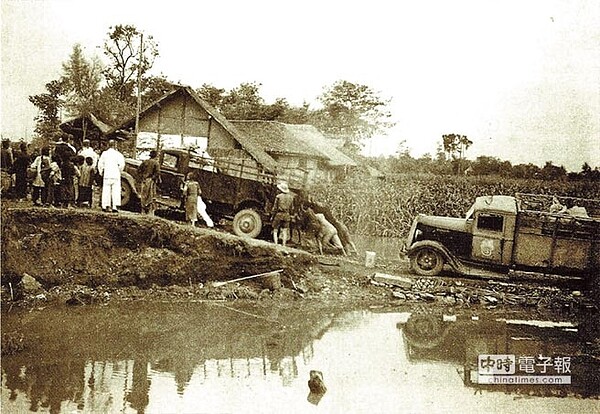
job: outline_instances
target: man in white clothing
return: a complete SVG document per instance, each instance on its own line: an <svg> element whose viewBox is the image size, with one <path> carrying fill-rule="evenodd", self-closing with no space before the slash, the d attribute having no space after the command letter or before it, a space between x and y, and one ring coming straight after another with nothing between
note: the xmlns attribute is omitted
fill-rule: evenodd
<svg viewBox="0 0 600 414"><path fill-rule="evenodd" d="M82 143L83 144L82 148L78 153L78 155L80 155L84 157L84 158L88 157L92 157L93 162L92 167L96 168L99 156L96 152L91 146L90 140L86 139L84 139Z"/></svg>
<svg viewBox="0 0 600 414"><path fill-rule="evenodd" d="M103 176L103 183L101 201L102 210L109 212L110 211L117 212L121 202L121 173L124 169L125 165L125 160L123 154L116 149L116 143L113 139L108 142L108 149L102 153L98 161L98 173Z"/></svg>

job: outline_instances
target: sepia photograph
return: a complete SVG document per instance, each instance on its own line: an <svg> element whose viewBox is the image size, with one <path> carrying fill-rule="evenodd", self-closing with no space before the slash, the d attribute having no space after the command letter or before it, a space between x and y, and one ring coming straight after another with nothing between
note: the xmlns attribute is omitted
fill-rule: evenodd
<svg viewBox="0 0 600 414"><path fill-rule="evenodd" d="M0 0L1 46L0 333L1 413L344 413L591 413L600 411L600 2L593 0L302 0L195 0Z"/></svg>

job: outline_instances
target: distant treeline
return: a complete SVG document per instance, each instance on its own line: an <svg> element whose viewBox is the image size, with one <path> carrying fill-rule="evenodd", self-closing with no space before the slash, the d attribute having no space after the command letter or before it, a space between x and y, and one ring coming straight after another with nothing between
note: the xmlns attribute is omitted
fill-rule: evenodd
<svg viewBox="0 0 600 414"><path fill-rule="evenodd" d="M582 165L580 172L567 172L563 166L558 166L549 161L542 167L530 163L513 165L510 161L503 161L498 158L489 156L481 156L474 160L448 160L443 152L439 152L435 158L427 154L420 158L413 158L408 153L387 157L369 158L365 160L372 166L387 174L408 173L425 173L439 175L497 176L505 178L551 180L600 180L600 170L597 166L593 169L587 162Z"/></svg>

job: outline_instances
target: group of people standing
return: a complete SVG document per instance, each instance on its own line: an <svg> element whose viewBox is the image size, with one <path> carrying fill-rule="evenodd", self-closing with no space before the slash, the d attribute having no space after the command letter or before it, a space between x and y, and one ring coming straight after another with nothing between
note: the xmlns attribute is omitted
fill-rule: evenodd
<svg viewBox="0 0 600 414"><path fill-rule="evenodd" d="M2 141L2 157L1 164L3 174L14 178L13 195L20 200L26 200L31 189L31 200L34 206L59 207L93 207L93 185L102 185L102 208L106 211L116 211L120 205L121 192L120 183L120 174L125 165L124 157L116 148L115 141L109 141L109 148L100 155L92 148L89 140L84 139L81 148L77 151L70 138L65 141L62 137L52 146L45 146L29 155L28 145L22 141L19 146L19 150L13 153L8 140Z"/></svg>
<svg viewBox="0 0 600 414"><path fill-rule="evenodd" d="M91 206L92 196L92 187L96 161L98 157L91 148L83 148L79 153L71 143L60 138L56 143L52 151L49 145L44 147L29 154L28 145L23 142L19 144L19 150L13 153L10 148L10 144L7 140L2 142L2 168L3 172L14 178L13 195L20 200L26 200L31 186L32 200L34 205L39 206L69 207L86 205Z"/></svg>
<svg viewBox="0 0 600 414"><path fill-rule="evenodd" d="M95 169L94 158L77 153L76 149L70 142L59 139L52 154L49 147L42 147L40 155L35 157L29 169L33 177L32 186L32 200L34 205L39 206L69 207L91 205L92 183Z"/></svg>

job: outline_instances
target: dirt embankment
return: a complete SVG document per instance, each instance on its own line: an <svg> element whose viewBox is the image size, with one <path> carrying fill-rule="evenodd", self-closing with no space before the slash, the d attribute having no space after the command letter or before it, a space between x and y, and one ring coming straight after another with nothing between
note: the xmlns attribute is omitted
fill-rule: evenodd
<svg viewBox="0 0 600 414"><path fill-rule="evenodd" d="M446 276L427 278L408 273L407 261L378 259L375 268L365 268L363 257L316 256L304 250L285 248L264 241L240 238L220 230L196 228L159 218L130 213L109 214L94 210L70 210L6 206L2 205L2 281L1 302L15 301L24 306L43 306L48 303L74 305L135 300L250 300L290 307L299 300L306 309L334 306L387 307L409 306L417 309L424 306L442 308L448 313L460 308L505 308L525 310L531 317L543 318L552 315L579 320L588 332L595 354L600 354L599 308L600 288L597 276L592 285L551 281L544 277L494 281ZM262 277L216 287L211 281L224 281L283 268L280 288L274 289ZM18 346L20 338L3 335L3 349L9 349L12 341Z"/></svg>
<svg viewBox="0 0 600 414"><path fill-rule="evenodd" d="M304 250L284 248L265 241L240 238L223 231L192 227L160 218L130 213L103 213L98 210L29 208L18 205L2 205L2 299L34 298L66 300L76 304L115 299L209 299L267 299L287 303L295 299L311 300L327 305L343 303L358 305L394 306L405 303L418 303L451 307L492 307L503 306L527 308L534 312L581 312L598 314L599 285L589 286L573 283L549 284L545 276L536 281L528 279L503 282L451 277L422 278L409 274L406 260L378 261L375 269L365 269L363 257L315 256ZM216 288L210 282L223 281L283 268L281 275L282 288L274 291L265 291L264 278L253 279ZM401 284L383 283L371 278L375 272L400 276L405 280Z"/></svg>
<svg viewBox="0 0 600 414"><path fill-rule="evenodd" d="M31 275L45 288L72 283L92 287L102 286L117 287L129 286L148 287L155 285L195 285L212 281L221 281L283 268L286 275L293 276L301 273L316 262L314 256L300 250L284 249L263 241L240 238L223 232L186 226L163 219L130 213L113 214L90 210L30 208L3 209L2 226L2 263L3 285L9 281L18 282L24 274Z"/></svg>

